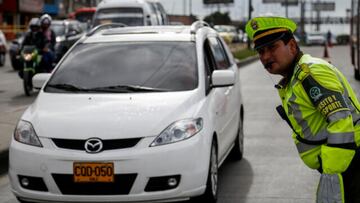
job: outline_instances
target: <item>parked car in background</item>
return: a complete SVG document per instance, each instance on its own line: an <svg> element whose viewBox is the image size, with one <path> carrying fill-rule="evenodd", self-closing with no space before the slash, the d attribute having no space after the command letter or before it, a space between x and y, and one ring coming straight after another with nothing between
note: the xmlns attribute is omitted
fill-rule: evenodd
<svg viewBox="0 0 360 203"><path fill-rule="evenodd" d="M224 40L230 43L233 43L240 42L240 40L239 35L235 26L229 25L215 25L214 28L219 34L220 36L224 38Z"/></svg>
<svg viewBox="0 0 360 203"><path fill-rule="evenodd" d="M77 9L72 13L71 13L68 15L69 19L76 20L80 22L84 30L87 30L91 28L93 17L96 11L96 7L83 7Z"/></svg>
<svg viewBox="0 0 360 203"><path fill-rule="evenodd" d="M336 40L338 44L343 45L349 44L350 42L350 35L348 34L340 34L336 36Z"/></svg>
<svg viewBox="0 0 360 203"><path fill-rule="evenodd" d="M157 16L157 20L159 25L168 25L169 23L169 19L167 14L162 4L157 0L148 0L151 6L152 6L153 12L155 12Z"/></svg>
<svg viewBox="0 0 360 203"><path fill-rule="evenodd" d="M150 0L121 0L123 1L115 0L102 0L98 5L95 13L92 27L102 24L111 23L120 23L124 24L128 26L138 26L161 25L168 24L167 14L160 3L156 1Z"/></svg>
<svg viewBox="0 0 360 203"><path fill-rule="evenodd" d="M0 29L0 66L4 66L5 62L5 58L7 51L7 42L4 34Z"/></svg>
<svg viewBox="0 0 360 203"><path fill-rule="evenodd" d="M311 32L306 34L305 43L307 46L318 45L324 45L324 44L326 41L326 37L324 33L316 32Z"/></svg>
<svg viewBox="0 0 360 203"><path fill-rule="evenodd" d="M94 14L96 11L96 7L82 7L77 9L72 13L69 14L69 19L76 20L82 23L86 23L90 21L91 22L93 18Z"/></svg>
<svg viewBox="0 0 360 203"><path fill-rule="evenodd" d="M71 46L85 34L85 31L82 26L80 22L76 20L53 20L51 25L51 29L55 32L56 36L55 53L55 62L58 62Z"/></svg>
<svg viewBox="0 0 360 203"><path fill-rule="evenodd" d="M20 59L20 48L22 44L25 37L25 34L23 33L19 33L16 38L12 41L11 42L9 48L9 56L10 60L13 70L19 70L23 67L21 62Z"/></svg>
<svg viewBox="0 0 360 203"><path fill-rule="evenodd" d="M33 79L35 87L42 88L36 100L23 114L17 125L9 149L9 173L12 190L18 199L28 202L154 202L181 201L193 198L200 198L195 202L216 202L218 191L218 169L230 154L233 160L241 160L243 153L243 132L244 110L241 94L239 71L232 53L219 35L204 22L198 21L189 26L154 26L111 28L106 25L90 32L70 49L52 73L36 74Z"/></svg>

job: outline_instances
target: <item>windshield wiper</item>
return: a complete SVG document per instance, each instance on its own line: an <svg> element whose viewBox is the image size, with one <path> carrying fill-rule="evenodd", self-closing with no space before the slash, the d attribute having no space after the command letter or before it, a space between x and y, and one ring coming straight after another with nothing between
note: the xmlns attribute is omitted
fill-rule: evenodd
<svg viewBox="0 0 360 203"><path fill-rule="evenodd" d="M170 91L170 89L158 88L147 87L143 86L133 85L113 85L115 86L110 86L91 88L87 90L91 91L95 91L114 92L120 92L124 93L133 92L163 92Z"/></svg>
<svg viewBox="0 0 360 203"><path fill-rule="evenodd" d="M74 92L87 92L90 90L88 89L87 89L79 87L69 84L48 84L47 87L48 87L64 90Z"/></svg>

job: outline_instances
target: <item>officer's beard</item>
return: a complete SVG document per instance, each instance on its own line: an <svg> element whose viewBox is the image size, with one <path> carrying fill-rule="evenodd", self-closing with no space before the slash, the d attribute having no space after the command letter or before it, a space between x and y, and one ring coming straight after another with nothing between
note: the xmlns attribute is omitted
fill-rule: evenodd
<svg viewBox="0 0 360 203"><path fill-rule="evenodd" d="M272 64L275 63L271 61L271 62L266 63L264 66L264 67L266 70L270 70L272 68Z"/></svg>

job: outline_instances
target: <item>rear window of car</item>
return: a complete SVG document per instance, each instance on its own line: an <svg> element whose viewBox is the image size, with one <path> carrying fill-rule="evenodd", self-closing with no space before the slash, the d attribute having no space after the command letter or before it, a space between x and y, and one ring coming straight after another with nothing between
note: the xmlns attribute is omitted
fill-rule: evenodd
<svg viewBox="0 0 360 203"><path fill-rule="evenodd" d="M45 89L46 92L62 92L67 90L57 88L53 88L59 85L64 85L76 87L80 90L99 89L106 87L114 87L131 86L151 88L167 91L183 91L195 89L198 85L198 73L195 46L195 42L117 42L115 43L97 43L79 44L71 51L53 74ZM118 92L115 87L113 92Z"/></svg>
<svg viewBox="0 0 360 203"><path fill-rule="evenodd" d="M132 7L124 7L122 8L108 8L99 10L96 14L94 25L96 26L96 25L108 23L121 23L125 24L129 26L140 26L144 25L144 15L143 10L142 8Z"/></svg>

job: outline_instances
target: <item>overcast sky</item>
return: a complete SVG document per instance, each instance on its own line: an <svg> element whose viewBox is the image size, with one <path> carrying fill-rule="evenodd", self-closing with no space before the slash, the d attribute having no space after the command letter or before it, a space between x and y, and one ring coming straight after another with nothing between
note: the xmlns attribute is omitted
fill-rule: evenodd
<svg viewBox="0 0 360 203"><path fill-rule="evenodd" d="M218 6L207 6L203 5L203 0L159 0L163 5L169 14L177 14L182 15L185 13L187 16L189 13L190 1L192 6L192 13L200 18L202 18L207 15L218 10ZM227 6L221 5L220 12L230 12L231 20L236 20L247 19L248 13L248 0L234 0L234 3ZM271 13L274 15L285 16L285 7L283 7L279 4L264 4L262 0L252 0L254 10L251 16L256 16ZM335 2L335 11L329 12L322 12L321 15L325 17L329 16L346 17L346 9L351 8L351 0L320 0L323 2ZM291 6L288 10L288 17L300 17L300 6ZM307 5L306 6L306 16L311 17L311 2L315 2L318 0L305 0ZM313 13L314 18L316 13Z"/></svg>

